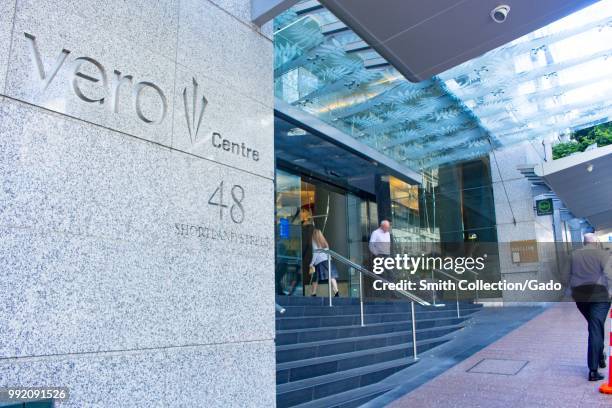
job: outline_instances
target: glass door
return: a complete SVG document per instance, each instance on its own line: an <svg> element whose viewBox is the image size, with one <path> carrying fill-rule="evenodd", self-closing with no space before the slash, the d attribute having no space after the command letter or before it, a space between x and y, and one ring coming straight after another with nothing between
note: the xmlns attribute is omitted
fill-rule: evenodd
<svg viewBox="0 0 612 408"><path fill-rule="evenodd" d="M312 294L314 276L309 273L309 266L312 259L312 235L315 228L321 230L331 249L339 254L367 267L369 263L368 241L370 233L377 228L376 202L366 200L327 183L277 169L276 176L276 199L275 212L276 234L276 294L300 296ZM339 275L337 280L340 296L359 296L359 275L341 262L334 262ZM327 281L317 287L317 296L327 296Z"/></svg>
<svg viewBox="0 0 612 408"><path fill-rule="evenodd" d="M301 197L302 190L300 177L277 169L276 176L276 201L275 206L276 240L276 293L282 295L303 295L302 272L302 224Z"/></svg>
<svg viewBox="0 0 612 408"><path fill-rule="evenodd" d="M329 245L330 249L346 257L348 256L347 221L347 196L345 192L326 183L319 181L313 181L309 183L303 182L303 191L306 192L310 222L304 228L303 240L304 254L303 261L304 271L307 271L312 255L312 234L315 228L321 230ZM333 262L338 272L337 280L340 296L346 297L349 292L348 286L349 274L348 268L340 262ZM327 283L320 285L316 293L321 296L327 296ZM311 288L311 277L306 273L308 280L305 284L308 288L308 294ZM302 209L307 208L303 203Z"/></svg>
<svg viewBox="0 0 612 408"><path fill-rule="evenodd" d="M347 194L347 230L349 259L354 262L367 268L370 268L370 255L368 247L370 233L378 227L378 220L376 202L361 198L353 194ZM351 270L349 275L349 295L352 297L359 297L359 274L355 271Z"/></svg>

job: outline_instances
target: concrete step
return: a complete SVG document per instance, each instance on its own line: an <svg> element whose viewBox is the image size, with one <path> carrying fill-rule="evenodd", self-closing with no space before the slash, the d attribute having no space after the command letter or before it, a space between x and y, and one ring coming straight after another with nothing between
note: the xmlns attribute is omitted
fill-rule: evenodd
<svg viewBox="0 0 612 408"><path fill-rule="evenodd" d="M276 295L276 303L282 306L327 306L329 300L327 297L323 297L317 296L318 297L304 296L280 296ZM333 298L333 304L338 306L343 305L358 305L360 301L356 298L339 297L337 298Z"/></svg>
<svg viewBox="0 0 612 408"><path fill-rule="evenodd" d="M308 359L330 355L344 353L373 348L382 347L398 344L407 344L412 342L412 332L408 330L395 332L371 335L367 336L359 336L319 341L307 343L301 343L277 346L276 351L276 358L277 364L293 361ZM417 330L416 336L418 341L423 340L441 337L463 328L463 325L451 325Z"/></svg>
<svg viewBox="0 0 612 408"><path fill-rule="evenodd" d="M307 316L297 317L286 316L276 318L276 330L285 330L307 328L332 327L354 325L360 325L361 317L358 310L352 310L350 314L323 316ZM371 324L388 322L405 320L411 318L410 312L405 311L399 312L369 313L364 314L364 320L365 324ZM414 314L417 321L422 320L442 318L450 318L458 316L456 310L434 310L430 311L421 311ZM471 308L459 311L464 316L468 316L480 309Z"/></svg>
<svg viewBox="0 0 612 408"><path fill-rule="evenodd" d="M356 408L392 389L393 385L386 385L384 381L354 389L322 398L302 403L298 405L294 405L294 408Z"/></svg>
<svg viewBox="0 0 612 408"><path fill-rule="evenodd" d="M357 299L345 298L335 298L333 307L329 307L327 298L305 298L277 297L277 302L287 309L283 315L277 314L276 324L277 388L277 407L328 408L332 407L343 408L357 407L389 391L394 386L385 384L384 379L414 364L412 352L412 334L411 303L406 301L370 301L364 304L366 327L360 327L360 306ZM463 323L483 306L468 302L460 302L461 318L456 317L456 302L450 302L440 307L415 305L417 349L421 353L449 341L452 333L463 328Z"/></svg>
<svg viewBox="0 0 612 408"><path fill-rule="evenodd" d="M314 297L310 296L284 296L276 295L276 303L284 307L291 306L329 306L329 298L321 296ZM405 298L397 298L399 299L391 300L365 299L364 303L368 305L385 305L389 306L394 305L410 305L410 301ZM359 305L359 298L337 297L332 298L333 306L340 306ZM445 301L449 304L447 306L454 306L454 299L449 299ZM423 306L415 303L415 308L427 308L432 306ZM472 302L461 300L460 303L465 304L472 304ZM424 299L427 301L430 299Z"/></svg>
<svg viewBox="0 0 612 408"><path fill-rule="evenodd" d="M281 384L334 373L393 360L412 357L412 345L404 343L390 346L374 348L339 354L277 364L276 368L277 384ZM418 350L425 351L434 347L447 341L448 340L436 338L416 342Z"/></svg>
<svg viewBox="0 0 612 408"><path fill-rule="evenodd" d="M390 375L411 365L416 363L415 359L409 358L399 359L338 372L287 383L277 386L277 407L281 408L293 406L297 404L301 404L322 398L341 393L361 387L364 387L382 380Z"/></svg>
<svg viewBox="0 0 612 408"><path fill-rule="evenodd" d="M282 306L285 310L284 314L277 313L277 317L295 317L326 316L351 314L359 310L359 304L353 305L336 305L332 307L319 305L313 306ZM364 310L365 314L376 313L410 312L411 308L410 303L406 302L396 302L392 304L375 304L368 303L364 304ZM414 307L417 313L432 311L456 311L456 306L455 302L446 302L444 306L436 307L432 306L428 307ZM460 302L460 310L480 310L483 305L464 302Z"/></svg>
<svg viewBox="0 0 612 408"><path fill-rule="evenodd" d="M290 344L314 342L318 341L363 336L412 330L412 320L399 320L397 321L370 324L364 327L356 325L351 325L332 327L307 328L283 330L276 330L276 345L278 346ZM466 316L461 318L452 317L432 319L421 319L416 321L417 331L428 328L457 325L465 321L470 316Z"/></svg>

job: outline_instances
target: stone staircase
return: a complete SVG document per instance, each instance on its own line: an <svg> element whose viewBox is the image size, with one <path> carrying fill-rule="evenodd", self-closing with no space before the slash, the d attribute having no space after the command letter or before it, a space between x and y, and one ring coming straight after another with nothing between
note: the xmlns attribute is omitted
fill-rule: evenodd
<svg viewBox="0 0 612 408"><path fill-rule="evenodd" d="M334 307L327 306L328 299L319 297L293 297L279 296L275 301L286 309L284 314L276 313L276 345L277 407L326 407L356 407L388 391L393 386L385 385L383 380L392 374L418 362L413 360L410 303L405 301L369 301L365 307L365 327L360 327L359 303L357 299L334 298ZM460 329L471 314L479 310L481 306L468 303L461 303L461 318L457 317L455 302L443 307L430 307L416 306L417 349L421 353L446 342L450 333Z"/></svg>

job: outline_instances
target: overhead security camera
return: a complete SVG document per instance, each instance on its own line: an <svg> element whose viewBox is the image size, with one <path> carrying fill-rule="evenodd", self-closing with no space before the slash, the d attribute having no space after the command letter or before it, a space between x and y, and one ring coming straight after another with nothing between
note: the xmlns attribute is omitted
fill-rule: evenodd
<svg viewBox="0 0 612 408"><path fill-rule="evenodd" d="M500 5L496 7L491 11L491 18L497 23L501 23L505 22L510 11L510 6L506 5Z"/></svg>

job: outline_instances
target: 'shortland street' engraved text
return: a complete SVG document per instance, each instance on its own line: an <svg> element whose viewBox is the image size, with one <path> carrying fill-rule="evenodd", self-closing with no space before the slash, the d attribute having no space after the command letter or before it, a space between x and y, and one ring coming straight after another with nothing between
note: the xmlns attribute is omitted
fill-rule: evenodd
<svg viewBox="0 0 612 408"><path fill-rule="evenodd" d="M185 237L191 237L209 240L217 240L236 243L242 245L259 246L264 247L272 244L269 237L238 233L231 231L204 226L194 225L182 223L175 223L175 231L178 236Z"/></svg>

